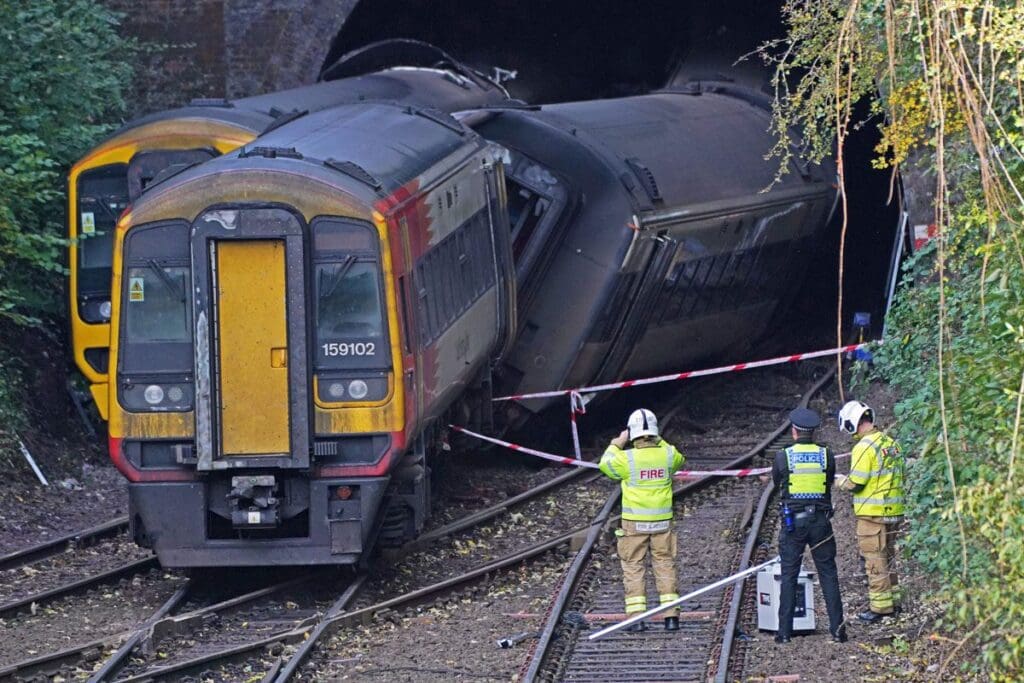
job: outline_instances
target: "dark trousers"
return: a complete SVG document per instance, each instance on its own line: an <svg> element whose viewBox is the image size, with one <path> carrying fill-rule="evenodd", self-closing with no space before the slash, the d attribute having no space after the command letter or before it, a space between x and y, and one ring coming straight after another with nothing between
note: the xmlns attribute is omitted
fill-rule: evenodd
<svg viewBox="0 0 1024 683"><path fill-rule="evenodd" d="M831 524L825 511L819 511L809 518L797 521L796 528L791 532L784 527L780 530L779 551L781 558L781 592L779 610L779 635L790 636L792 632L796 588L805 547L810 546L830 620L830 632L835 636L843 625L843 612L836 561L836 545Z"/></svg>

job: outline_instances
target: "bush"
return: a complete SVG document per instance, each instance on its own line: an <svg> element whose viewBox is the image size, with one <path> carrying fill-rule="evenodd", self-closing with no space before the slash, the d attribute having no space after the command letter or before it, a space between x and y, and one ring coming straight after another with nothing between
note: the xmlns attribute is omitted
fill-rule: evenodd
<svg viewBox="0 0 1024 683"><path fill-rule="evenodd" d="M70 165L108 131L124 104L122 93L132 77L131 60L135 45L117 34L119 17L92 0L34 0L28 4L16 0L0 0L0 90L4 95L0 100L0 325L58 325L64 311L63 286L65 239L64 178ZM0 417L18 421L12 394L14 381L9 375L10 362L0 372ZM17 355L17 349L2 350L7 359Z"/></svg>
<svg viewBox="0 0 1024 683"><path fill-rule="evenodd" d="M886 120L876 166L889 167L916 158L935 181L935 220L939 234L933 245L909 262L888 326L889 337L876 355L882 373L904 396L896 408L899 435L916 459L908 469L910 531L907 550L945 586L936 598L947 607L943 624L981 657L966 667L990 680L1015 681L1024 677L1024 437L1022 413L1024 372L1024 120L1019 101L1024 49L1024 10L1016 3L986 0L895 2L888 0L786 0L789 38L763 51L778 66L776 131L797 124L807 131L808 150L821 156L859 122L851 119L855 103L867 97Z"/></svg>

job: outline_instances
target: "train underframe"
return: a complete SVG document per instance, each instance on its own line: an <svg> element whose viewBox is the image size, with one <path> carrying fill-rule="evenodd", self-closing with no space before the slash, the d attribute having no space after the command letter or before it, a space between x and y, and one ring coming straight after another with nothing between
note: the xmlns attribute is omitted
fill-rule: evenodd
<svg viewBox="0 0 1024 683"><path fill-rule="evenodd" d="M194 481L133 483L129 485L130 526L135 543L154 550L164 567L327 565L352 565L366 562L376 546L394 547L413 538L422 528L430 512L430 474L421 440L386 477L314 478L303 472L284 470L262 470L213 473Z"/></svg>

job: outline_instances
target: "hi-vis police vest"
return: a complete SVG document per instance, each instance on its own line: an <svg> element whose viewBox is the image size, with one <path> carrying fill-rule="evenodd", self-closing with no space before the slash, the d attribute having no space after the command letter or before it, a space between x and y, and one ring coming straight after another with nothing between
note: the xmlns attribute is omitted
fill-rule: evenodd
<svg viewBox="0 0 1024 683"><path fill-rule="evenodd" d="M827 453L825 449L815 444L807 443L798 443L784 450L787 459L788 477L788 490L783 497L794 499L809 500L824 500L826 492L826 481Z"/></svg>
<svg viewBox="0 0 1024 683"><path fill-rule="evenodd" d="M853 495L854 514L858 516L902 517L904 513L904 494L903 490L904 468L904 460L899 446L895 440L878 430L874 430L863 436L854 447L849 480L864 487Z"/></svg>
<svg viewBox="0 0 1024 683"><path fill-rule="evenodd" d="M656 446L623 450L611 444L602 457L600 464L601 471L612 479L621 481L622 491L622 519L632 521L659 521L672 519L673 513L672 507L673 497L672 490L673 474L682 468L685 459L675 447L662 440Z"/></svg>

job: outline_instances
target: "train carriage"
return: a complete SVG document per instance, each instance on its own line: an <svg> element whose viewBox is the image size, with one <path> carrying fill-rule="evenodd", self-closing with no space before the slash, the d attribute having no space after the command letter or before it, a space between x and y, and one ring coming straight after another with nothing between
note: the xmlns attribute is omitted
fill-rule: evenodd
<svg viewBox="0 0 1024 683"><path fill-rule="evenodd" d="M305 114L348 102L393 102L448 112L507 101L508 93L433 46L407 41L384 41L360 49L341 58L336 65L337 79L299 88L234 100L196 99L187 106L142 117L130 122L99 144L73 166L68 176L69 300L73 354L77 366L88 381L102 417L106 418L111 304L110 283L113 229L119 215L167 170L207 161L249 143L259 135Z"/></svg>
<svg viewBox="0 0 1024 683"><path fill-rule="evenodd" d="M420 529L428 509L430 425L472 387L486 382L491 366L513 335L515 295L500 158L503 152L439 111L365 103L302 117L232 154L185 171L150 190L122 217L116 235L113 278L111 361L116 376L109 400L111 458L128 479L132 530L138 542L154 548L164 566L186 566L357 563L381 533L399 541Z"/></svg>
<svg viewBox="0 0 1024 683"><path fill-rule="evenodd" d="M751 345L762 337L800 285L803 273L835 205L834 168L794 162L793 172L776 180L776 166L765 159L776 141L770 130L770 105L762 94L728 83L702 82L676 90L626 98L529 107L505 107L465 114L464 120L482 135L511 150L506 176L519 290L519 334L494 383L502 394L519 394L668 372ZM506 404L508 424L515 426L551 403L542 399Z"/></svg>

